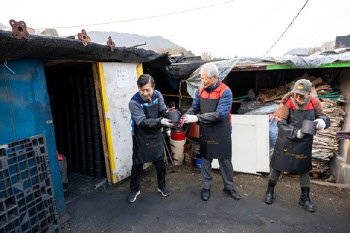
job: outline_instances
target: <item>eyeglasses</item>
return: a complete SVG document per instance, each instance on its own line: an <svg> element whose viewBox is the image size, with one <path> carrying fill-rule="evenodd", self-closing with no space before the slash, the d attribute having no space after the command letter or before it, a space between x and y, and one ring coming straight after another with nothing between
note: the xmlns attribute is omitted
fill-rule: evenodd
<svg viewBox="0 0 350 233"><path fill-rule="evenodd" d="M300 95L302 94L295 93L295 98L301 100L303 100L307 97L304 95Z"/></svg>

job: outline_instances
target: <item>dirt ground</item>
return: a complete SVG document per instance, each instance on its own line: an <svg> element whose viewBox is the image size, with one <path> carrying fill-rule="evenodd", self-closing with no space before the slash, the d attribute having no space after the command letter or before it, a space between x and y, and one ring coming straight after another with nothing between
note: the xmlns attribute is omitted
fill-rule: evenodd
<svg viewBox="0 0 350 233"><path fill-rule="evenodd" d="M350 232L350 190L312 184L311 191L311 199L316 208L316 213L310 213L304 210L298 203L300 193L299 178L284 176L275 188L275 202L271 205L266 205L263 200L267 184L267 177L235 173L234 179L235 187L243 199L236 201L229 197L222 191L223 187L222 180L219 172L213 172L213 185L211 189L211 199L207 202L202 201L200 197L201 185L201 178L199 170L185 166L168 168L166 180L167 186L172 193L170 197L162 197L156 190L156 172L153 166L144 172L141 184L141 194L134 203L128 204L126 200L129 192L129 179L116 186L108 186L87 192L76 200L67 205L67 209L70 219L64 226L64 232L260 232L306 232L310 233L329 232Z"/></svg>

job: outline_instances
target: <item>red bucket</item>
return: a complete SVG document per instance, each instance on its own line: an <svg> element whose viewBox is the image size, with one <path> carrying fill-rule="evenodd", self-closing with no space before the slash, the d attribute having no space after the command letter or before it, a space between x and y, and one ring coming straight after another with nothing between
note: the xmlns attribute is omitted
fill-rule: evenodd
<svg viewBox="0 0 350 233"><path fill-rule="evenodd" d="M171 137L172 140L180 141L181 140L185 140L185 133L184 131L182 132L172 132Z"/></svg>

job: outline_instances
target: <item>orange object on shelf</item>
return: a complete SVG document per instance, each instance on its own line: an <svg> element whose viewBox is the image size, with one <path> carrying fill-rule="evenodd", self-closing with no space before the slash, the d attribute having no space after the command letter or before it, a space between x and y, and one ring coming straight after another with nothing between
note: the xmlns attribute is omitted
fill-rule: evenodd
<svg viewBox="0 0 350 233"><path fill-rule="evenodd" d="M199 125L195 123L190 123L188 134L188 137L197 138L199 138Z"/></svg>

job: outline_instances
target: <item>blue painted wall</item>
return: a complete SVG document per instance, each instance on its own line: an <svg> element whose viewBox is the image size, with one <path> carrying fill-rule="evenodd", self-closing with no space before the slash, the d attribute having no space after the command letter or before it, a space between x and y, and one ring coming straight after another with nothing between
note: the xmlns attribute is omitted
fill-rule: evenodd
<svg viewBox="0 0 350 233"><path fill-rule="evenodd" d="M21 60L17 61L8 62L6 67L4 63L0 63L0 145L27 138L35 135L44 134L46 137L49 159L56 199L56 202L59 214L62 214L65 210L64 196L56 151L56 144L53 124L48 124L45 122L52 119L48 94L47 89L43 63L38 60Z"/></svg>

